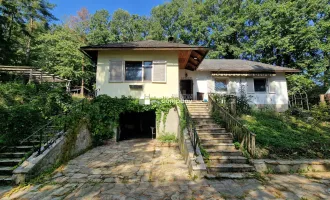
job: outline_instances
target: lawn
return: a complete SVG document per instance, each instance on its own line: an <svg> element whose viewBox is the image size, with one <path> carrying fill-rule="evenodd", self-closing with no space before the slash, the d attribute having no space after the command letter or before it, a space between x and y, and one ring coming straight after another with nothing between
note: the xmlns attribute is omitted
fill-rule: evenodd
<svg viewBox="0 0 330 200"><path fill-rule="evenodd" d="M259 158L284 158L288 159L307 158L330 158L330 122L321 122L316 120L300 118L295 117L288 114L271 112L269 111L255 111L250 115L243 115L242 119L249 129L257 135L256 140L258 149L257 153Z"/></svg>

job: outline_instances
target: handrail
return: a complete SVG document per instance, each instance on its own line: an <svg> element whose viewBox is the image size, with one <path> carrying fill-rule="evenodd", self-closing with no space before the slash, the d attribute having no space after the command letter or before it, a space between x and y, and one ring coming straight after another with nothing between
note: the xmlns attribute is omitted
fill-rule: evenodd
<svg viewBox="0 0 330 200"><path fill-rule="evenodd" d="M20 144L29 141L34 137L38 141L38 145L37 149L38 153L37 156L44 152L51 145L60 137L64 134L65 134L67 130L67 126L66 121L63 125L63 127L59 127L54 125L55 121L55 118L59 118L65 116L69 113L74 109L81 105L83 109L83 102L87 99L83 98L74 105L67 111L58 115L57 115L52 119L48 121L48 123L43 126L24 139L20 141ZM48 129L49 131L49 129L54 133L50 135L48 134L50 133L45 134L44 132ZM59 129L53 130L54 127ZM45 141L45 143L42 142Z"/></svg>
<svg viewBox="0 0 330 200"><path fill-rule="evenodd" d="M224 108L217 103L213 98L212 95L209 95L209 105L211 109L209 109L213 112L218 112L222 118L226 123L226 128L231 131L231 132L236 140L237 139L240 143L241 147L244 147L252 157L254 157L256 152L255 141L256 134L252 133L247 127L240 122L233 116Z"/></svg>
<svg viewBox="0 0 330 200"><path fill-rule="evenodd" d="M195 155L197 155L197 147L199 146L200 142L195 126L190 114L188 110L187 106L185 102L188 99L185 99L185 96L180 93L180 100L183 105L184 115L184 117L186 121L186 126L194 151Z"/></svg>

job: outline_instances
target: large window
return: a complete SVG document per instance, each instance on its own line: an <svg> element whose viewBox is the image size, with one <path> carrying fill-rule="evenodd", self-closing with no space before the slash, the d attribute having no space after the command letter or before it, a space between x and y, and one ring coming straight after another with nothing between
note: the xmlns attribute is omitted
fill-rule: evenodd
<svg viewBox="0 0 330 200"><path fill-rule="evenodd" d="M227 92L227 80L225 79L215 79L215 91L218 92Z"/></svg>
<svg viewBox="0 0 330 200"><path fill-rule="evenodd" d="M128 81L142 81L142 62L140 61L126 61L125 64L125 80Z"/></svg>
<svg viewBox="0 0 330 200"><path fill-rule="evenodd" d="M109 82L125 82L123 81L132 82L138 81L141 82L155 82L166 83L166 61L129 61L115 60L111 60L109 70Z"/></svg>
<svg viewBox="0 0 330 200"><path fill-rule="evenodd" d="M254 91L257 92L266 92L266 81L267 83L266 79L254 79Z"/></svg>

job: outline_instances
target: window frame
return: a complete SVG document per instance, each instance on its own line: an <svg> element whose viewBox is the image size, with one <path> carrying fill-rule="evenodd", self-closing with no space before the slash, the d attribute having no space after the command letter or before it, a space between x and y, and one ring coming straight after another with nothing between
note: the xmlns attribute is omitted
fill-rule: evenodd
<svg viewBox="0 0 330 200"><path fill-rule="evenodd" d="M267 93L268 91L268 78L264 77L259 77L261 78L257 77L259 78L253 78L253 88L255 93ZM255 80L265 80L265 91L256 91L256 90L255 86L256 88Z"/></svg>
<svg viewBox="0 0 330 200"><path fill-rule="evenodd" d="M150 62L152 63L151 67L152 69L151 74L151 78L153 78L153 73L154 65L152 60L142 60L144 61L138 60L124 60L123 69L123 82L131 83L135 83L135 82L139 83L143 83L144 82L149 83L153 81L151 80L144 80L144 62ZM126 62L141 62L142 64L142 76L141 80L126 80Z"/></svg>
<svg viewBox="0 0 330 200"><path fill-rule="evenodd" d="M229 79L227 78L215 78L214 81L214 89L215 93L228 93L228 89ZM226 82L226 90L224 91L217 91L216 88L216 82L220 82L218 81L223 80Z"/></svg>

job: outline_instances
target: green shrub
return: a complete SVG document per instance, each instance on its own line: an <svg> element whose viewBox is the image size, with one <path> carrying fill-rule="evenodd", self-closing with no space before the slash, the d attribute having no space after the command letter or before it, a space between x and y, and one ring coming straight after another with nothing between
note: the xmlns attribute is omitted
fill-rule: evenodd
<svg viewBox="0 0 330 200"><path fill-rule="evenodd" d="M177 141L175 134L169 133L165 133L167 134L164 134L158 137L157 139L162 142L165 143L176 143Z"/></svg>

